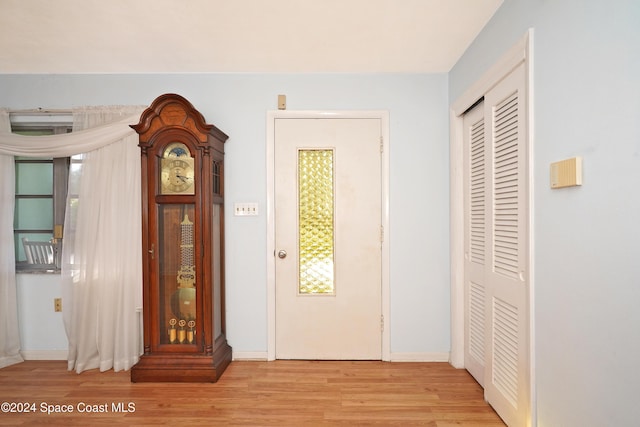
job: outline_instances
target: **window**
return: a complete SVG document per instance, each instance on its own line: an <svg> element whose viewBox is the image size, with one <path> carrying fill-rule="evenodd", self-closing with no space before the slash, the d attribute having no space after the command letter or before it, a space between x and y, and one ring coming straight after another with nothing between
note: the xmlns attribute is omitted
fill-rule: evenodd
<svg viewBox="0 0 640 427"><path fill-rule="evenodd" d="M14 239L17 271L59 271L58 257L62 248L62 225L64 221L70 160L69 158L45 158L15 157L15 183ZM31 136L61 134L71 132L71 124L57 123L55 124L38 124L12 125L12 132ZM42 243L38 249L34 248L34 257L26 253L24 239L28 242L49 242L49 245ZM49 253L48 262L53 261L53 265L37 259L36 253L46 256L48 251L54 251Z"/></svg>

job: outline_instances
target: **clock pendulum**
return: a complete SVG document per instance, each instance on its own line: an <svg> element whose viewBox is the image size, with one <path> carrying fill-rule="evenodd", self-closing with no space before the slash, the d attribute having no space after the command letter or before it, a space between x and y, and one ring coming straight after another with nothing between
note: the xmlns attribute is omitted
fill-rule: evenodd
<svg viewBox="0 0 640 427"><path fill-rule="evenodd" d="M183 219L180 225L180 266L177 273L177 280L178 288L172 297L173 314L179 318L178 322L179 328L177 334L178 342L184 344L193 344L195 336L196 316L195 306L196 292L195 283L196 279L194 257L194 235L193 230L194 224L189 218L188 214L184 213ZM175 318L169 319L169 328L168 332L171 338L172 330L175 331ZM189 330L185 329L188 324Z"/></svg>

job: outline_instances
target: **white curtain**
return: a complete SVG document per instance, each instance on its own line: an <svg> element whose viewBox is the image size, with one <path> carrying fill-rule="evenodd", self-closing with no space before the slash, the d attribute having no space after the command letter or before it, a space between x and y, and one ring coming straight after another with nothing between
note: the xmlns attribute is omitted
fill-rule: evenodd
<svg viewBox="0 0 640 427"><path fill-rule="evenodd" d="M85 153L75 158L70 175L68 204L65 220L62 271L64 309L63 316L69 342L68 368L79 373L88 369L113 370L127 370L137 362L140 354L139 325L136 309L141 306L142 295L140 205L140 157L136 134L128 125L137 123L144 107L93 107L74 111L74 133L63 135L28 137L0 132L0 154L62 157ZM6 177L4 167L0 173Z"/></svg>
<svg viewBox="0 0 640 427"><path fill-rule="evenodd" d="M15 177L13 156L0 154L0 276L0 368L23 361L20 352L20 342L17 311L14 244L13 231L13 221L15 197ZM9 113L5 110L0 108L0 132L10 132Z"/></svg>

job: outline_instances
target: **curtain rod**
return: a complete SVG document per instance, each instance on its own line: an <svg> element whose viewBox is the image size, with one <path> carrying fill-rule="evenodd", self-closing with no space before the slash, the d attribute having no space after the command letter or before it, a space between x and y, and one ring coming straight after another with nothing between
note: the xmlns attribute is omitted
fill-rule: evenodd
<svg viewBox="0 0 640 427"><path fill-rule="evenodd" d="M24 109L14 110L10 109L8 110L9 114L24 115L39 115L43 114L56 115L67 115L72 114L72 110L68 109L44 109L40 107L33 109Z"/></svg>

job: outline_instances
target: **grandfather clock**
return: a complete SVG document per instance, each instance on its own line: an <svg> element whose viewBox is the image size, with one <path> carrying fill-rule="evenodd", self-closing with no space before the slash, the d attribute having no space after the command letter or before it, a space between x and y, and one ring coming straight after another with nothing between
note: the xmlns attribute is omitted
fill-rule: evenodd
<svg viewBox="0 0 640 427"><path fill-rule="evenodd" d="M166 94L157 98L142 114L139 123L131 126L139 135L139 145L141 149L142 192L143 295L144 353L140 360L131 370L131 382L216 382L231 361L232 350L225 338L224 274L223 171L224 144L228 136L214 126L206 123L202 115L184 98L175 94Z"/></svg>

